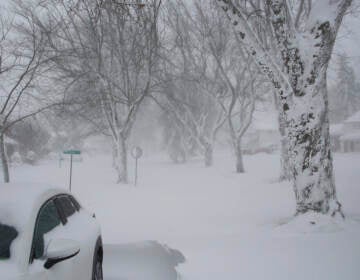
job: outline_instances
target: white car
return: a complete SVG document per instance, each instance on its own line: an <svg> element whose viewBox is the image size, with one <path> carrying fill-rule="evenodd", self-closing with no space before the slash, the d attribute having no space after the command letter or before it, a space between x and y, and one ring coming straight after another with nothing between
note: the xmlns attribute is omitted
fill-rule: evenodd
<svg viewBox="0 0 360 280"><path fill-rule="evenodd" d="M2 184L0 188L0 280L7 280L46 280L103 280L102 268L103 252L100 227L94 215L86 211L78 202L73 195L62 189L50 189L45 186Z"/></svg>

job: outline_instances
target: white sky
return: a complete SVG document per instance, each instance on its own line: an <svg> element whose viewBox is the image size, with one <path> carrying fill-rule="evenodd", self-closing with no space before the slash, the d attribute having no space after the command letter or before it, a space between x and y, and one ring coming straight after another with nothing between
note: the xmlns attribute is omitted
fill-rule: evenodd
<svg viewBox="0 0 360 280"><path fill-rule="evenodd" d="M335 61L338 56L344 54L349 57L356 72L358 77L360 78L360 11L356 17L353 15L349 15L345 18L339 33L337 41L335 47L332 62L330 66L330 70L328 73L328 79L330 83L335 77L334 70L336 70L336 66ZM0 0L0 8L10 2L10 0ZM355 2L360 0L352 0ZM31 0L25 0L28 1L33 1ZM188 1L190 0L183 0Z"/></svg>

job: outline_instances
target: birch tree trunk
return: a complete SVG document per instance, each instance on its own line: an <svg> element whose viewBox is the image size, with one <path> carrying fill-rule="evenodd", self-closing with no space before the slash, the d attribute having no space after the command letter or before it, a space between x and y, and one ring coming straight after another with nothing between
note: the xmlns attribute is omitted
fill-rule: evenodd
<svg viewBox="0 0 360 280"><path fill-rule="evenodd" d="M117 171L117 177L118 175L117 183L122 183L127 184L128 182L127 161L128 161L127 156L128 151L127 150L127 146L126 141L123 137L119 137L116 142L115 152L114 163L115 170Z"/></svg>
<svg viewBox="0 0 360 280"><path fill-rule="evenodd" d="M219 0L220 5L226 13L237 30L245 46L265 75L270 79L278 93L280 105L280 113L284 116L286 136L288 140L288 151L292 172L293 186L296 199L296 213L298 214L310 211L334 215L338 213L344 217L341 209L341 205L337 199L333 173L332 157L330 147L328 104L326 77L326 73L338 31L347 9L351 5L352 0L339 0L309 1L310 5L307 13L300 9L300 17L304 19L305 28L301 29L299 23L293 19L288 0L268 0L265 4L269 11L268 18L273 27L265 32L272 32L272 36L276 40L278 51L281 57L281 64L278 64L264 47L258 38L256 30L252 26L245 12L248 6L235 6L231 0ZM323 12L322 17L318 17L319 11Z"/></svg>
<svg viewBox="0 0 360 280"><path fill-rule="evenodd" d="M312 211L334 215L338 212L343 216L341 205L337 199L333 171L332 157L330 147L328 103L326 73L334 44L339 24L332 27L329 21L315 22L309 33L305 44L299 44L296 40L300 36L287 25L287 8L285 2L269 1L272 12L271 18L275 37L281 52L282 59L291 89L291 93L280 90L279 95L281 100L280 113L285 119L285 131L288 142L288 153L290 157L289 165L292 170L294 191L296 200L296 214ZM302 51L310 45L313 49L313 54L302 57ZM344 10L339 13L344 14L346 5L338 7Z"/></svg>
<svg viewBox="0 0 360 280"><path fill-rule="evenodd" d="M204 160L206 168L207 167L209 167L213 165L213 145L211 143L207 143L205 147Z"/></svg>
<svg viewBox="0 0 360 280"><path fill-rule="evenodd" d="M279 140L281 141L280 146L280 172L279 181L291 180L292 176L291 172L289 154L288 139L286 134L286 130L284 116L279 111L279 130L281 139Z"/></svg>
<svg viewBox="0 0 360 280"><path fill-rule="evenodd" d="M280 105L277 94L278 94L275 90L274 93L274 97L275 107L278 112L278 125L280 137L280 171L279 180L280 182L285 181L290 181L292 178L289 155L288 150L289 152L288 145L288 139L286 133L286 123L284 115L282 114L282 110L280 110Z"/></svg>
<svg viewBox="0 0 360 280"><path fill-rule="evenodd" d="M236 162L235 163L235 169L237 173L244 173L245 171L243 161L241 146L241 141L243 134L244 133L242 133L238 135L235 130L234 127L231 117L229 117L228 120L229 128L230 130L231 140L234 152Z"/></svg>
<svg viewBox="0 0 360 280"><path fill-rule="evenodd" d="M241 140L238 139L235 144L235 148L236 164L236 172L239 173L244 173L245 171L243 161L243 159L241 147Z"/></svg>
<svg viewBox="0 0 360 280"><path fill-rule="evenodd" d="M281 145L280 150L281 148L280 155L280 173L279 180L280 182L284 181L288 181L292 179L290 164L289 158L288 151L287 139L285 135L281 135Z"/></svg>
<svg viewBox="0 0 360 280"><path fill-rule="evenodd" d="M6 152L5 142L4 137L4 133L0 133L0 154L2 167L4 183L9 183L10 179L9 174L8 160Z"/></svg>
<svg viewBox="0 0 360 280"><path fill-rule="evenodd" d="M341 205L337 200L333 172L332 156L330 146L328 107L326 81L326 72L322 71L318 77L319 81L319 86L316 92L307 92L303 97L295 98L293 106L289 106L289 114L294 115L288 120L289 126L286 133L289 140L288 152L290 153L291 166L293 174L293 181L297 207L297 214L312 211L324 213L330 212L334 216L338 211L342 216ZM310 110L306 113L299 111L298 107L304 104L314 104L314 106L310 106Z"/></svg>

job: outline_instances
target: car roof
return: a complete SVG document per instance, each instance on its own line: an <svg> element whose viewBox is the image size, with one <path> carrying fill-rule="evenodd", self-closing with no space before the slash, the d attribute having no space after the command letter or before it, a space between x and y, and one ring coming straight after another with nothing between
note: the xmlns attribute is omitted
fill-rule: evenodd
<svg viewBox="0 0 360 280"><path fill-rule="evenodd" d="M29 221L32 212L38 209L45 201L53 196L64 193L68 193L65 189L59 188L44 184L26 183L12 183L8 184L0 184L0 223L15 227L19 231L24 230Z"/></svg>

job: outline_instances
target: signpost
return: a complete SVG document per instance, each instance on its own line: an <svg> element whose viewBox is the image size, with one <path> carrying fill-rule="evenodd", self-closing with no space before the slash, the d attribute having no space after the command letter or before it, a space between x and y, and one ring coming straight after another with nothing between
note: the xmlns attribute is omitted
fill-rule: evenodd
<svg viewBox="0 0 360 280"><path fill-rule="evenodd" d="M64 159L61 153L59 155L59 167L60 169L62 165L62 161L64 161Z"/></svg>
<svg viewBox="0 0 360 280"><path fill-rule="evenodd" d="M138 168L138 160L143 154L143 150L139 147L137 146L133 148L131 152L132 157L135 159L135 186L137 186Z"/></svg>
<svg viewBox="0 0 360 280"><path fill-rule="evenodd" d="M73 155L80 155L81 153L81 151L79 150L67 150L62 153L70 155L70 172L69 187L70 193L71 191L72 175L72 167L73 159Z"/></svg>

